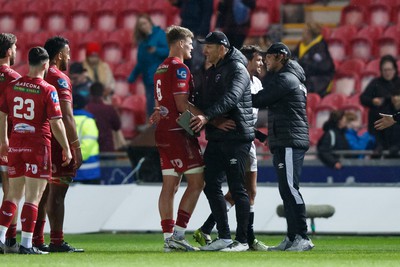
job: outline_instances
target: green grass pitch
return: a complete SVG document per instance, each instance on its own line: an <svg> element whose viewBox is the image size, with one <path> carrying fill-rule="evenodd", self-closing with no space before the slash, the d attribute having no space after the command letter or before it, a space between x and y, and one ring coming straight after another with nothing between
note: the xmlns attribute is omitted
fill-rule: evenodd
<svg viewBox="0 0 400 267"><path fill-rule="evenodd" d="M178 252L166 253L162 251L163 242L161 233L122 233L118 234L100 233L98 234L66 235L65 239L74 246L83 248L87 251L83 253L55 253L47 255L0 255L0 266L58 266L138 266L148 267L157 266L171 266L232 267L239 266L298 267L305 266L309 267L342 266L350 267L355 266L367 267L372 266L400 266L400 236L329 236L323 235L311 237L316 247L311 251L307 252L257 252L251 251L235 253L219 252ZM262 235L258 234L257 238L268 245L277 245L284 237L280 235ZM191 233L187 233L187 238L193 245L197 245L191 237Z"/></svg>

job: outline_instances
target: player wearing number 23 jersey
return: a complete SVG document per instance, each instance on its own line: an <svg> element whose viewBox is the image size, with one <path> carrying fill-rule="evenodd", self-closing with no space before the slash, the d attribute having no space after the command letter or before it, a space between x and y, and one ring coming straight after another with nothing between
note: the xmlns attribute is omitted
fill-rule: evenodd
<svg viewBox="0 0 400 267"><path fill-rule="evenodd" d="M9 174L10 177L16 177L23 176L25 171L25 163L28 162L32 165L37 165L43 172L32 172L28 175L31 177L37 174L37 178L49 178L51 171L50 151L51 135L49 120L62 117L57 91L52 85L40 78L32 78L25 76L10 83L1 97L1 102L0 110L8 115L12 126L9 142L8 158Z"/></svg>

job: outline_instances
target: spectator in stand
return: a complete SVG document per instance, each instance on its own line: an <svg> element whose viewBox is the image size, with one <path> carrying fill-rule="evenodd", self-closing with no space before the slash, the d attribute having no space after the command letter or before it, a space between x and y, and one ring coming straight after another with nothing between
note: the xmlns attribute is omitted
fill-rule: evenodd
<svg viewBox="0 0 400 267"><path fill-rule="evenodd" d="M115 151L119 149L119 147L115 147L115 144L113 134L114 132L121 140L121 144L125 144L127 142L123 138L121 131L121 121L119 115L114 107L110 105L104 103L104 94L105 90L104 85L98 82L94 82L90 88L90 98L89 102L87 106L87 110L93 115L96 121L97 127L99 130L99 137L98 141L99 143L100 152L111 152Z"/></svg>
<svg viewBox="0 0 400 267"><path fill-rule="evenodd" d="M293 52L293 56L304 69L306 76L305 85L309 92L313 92L323 96L329 93L329 86L335 74L335 66L328 49L328 46L321 33L321 25L314 22L306 23L303 33L301 41Z"/></svg>
<svg viewBox="0 0 400 267"><path fill-rule="evenodd" d="M338 170L342 168L342 164L340 161L339 156L333 153L333 151L338 150L349 150L349 144L347 140L345 135L346 127L347 123L344 111L342 110L332 111L329 118L324 124L323 127L324 133L317 144L318 158L327 166Z"/></svg>
<svg viewBox="0 0 400 267"><path fill-rule="evenodd" d="M256 4L256 0L219 0L218 9L218 15L217 19L216 28L220 30L225 33L231 45L239 49L241 48L248 34L250 27L250 15L251 11L255 8Z"/></svg>
<svg viewBox="0 0 400 267"><path fill-rule="evenodd" d="M84 68L82 63L80 62L75 62L70 65L69 72L69 76L71 80L73 94L76 95L78 94L84 97L86 102L88 102L90 94L90 87L93 83L87 75L86 69Z"/></svg>
<svg viewBox="0 0 400 267"><path fill-rule="evenodd" d="M105 89L104 101L107 103L111 103L111 96L114 90L115 80L111 69L108 63L104 62L100 57L101 51L101 47L99 43L95 42L90 42L86 44L86 58L83 63L84 70L86 69L88 77L94 82L100 82L104 85Z"/></svg>
<svg viewBox="0 0 400 267"><path fill-rule="evenodd" d="M153 113L154 105L154 84L153 77L158 67L168 55L169 51L165 32L158 26L154 25L149 15L143 14L138 17L134 30L134 38L138 45L137 63L128 78L128 82L131 83L135 82L138 77L141 73L146 92L147 108L147 116L149 116Z"/></svg>
<svg viewBox="0 0 400 267"><path fill-rule="evenodd" d="M210 30L211 17L213 13L213 0L169 0L171 4L180 8L181 26L187 28L193 32L195 41L196 39L203 38L207 35ZM194 42L193 45L192 57L189 61L187 65L191 69L192 73L197 71L203 68L204 64L204 58L201 45L200 46L198 42Z"/></svg>
<svg viewBox="0 0 400 267"><path fill-rule="evenodd" d="M398 67L396 61L394 57L390 55L386 55L381 58L380 63L380 77L374 78L367 86L364 92L360 96L360 101L363 106L369 108L368 119L368 129L369 133L375 136L376 141L376 145L373 157L381 157L382 152L384 145L383 136L383 132L379 132L374 129L374 122L381 118L379 114L385 109L385 102L388 103L390 102L390 96L395 87L395 83L399 82L398 71Z"/></svg>
<svg viewBox="0 0 400 267"><path fill-rule="evenodd" d="M389 150L388 158L399 158L400 142L399 138L400 134L400 124L397 123L392 125L392 127L382 130L383 136L383 149ZM384 103L382 110L382 114L395 114L400 112L400 80L396 82L395 87L391 92L391 98Z"/></svg>
<svg viewBox="0 0 400 267"><path fill-rule="evenodd" d="M79 94L73 95L73 110L74 118L76 125L78 137L81 145L82 159L82 165L77 171L74 181L85 184L100 184L100 171L99 150L99 146L98 139L99 133L94 116L85 109L87 102L86 98Z"/></svg>
<svg viewBox="0 0 400 267"><path fill-rule="evenodd" d="M361 129L361 124L360 120L357 119L357 115L354 112L350 111L346 111L348 112L345 112L345 116L347 124L345 134L345 136L348 142L350 150L366 150L373 149L375 145L375 138L367 131L362 134L358 134ZM363 158L362 154L361 156L360 154L359 158Z"/></svg>

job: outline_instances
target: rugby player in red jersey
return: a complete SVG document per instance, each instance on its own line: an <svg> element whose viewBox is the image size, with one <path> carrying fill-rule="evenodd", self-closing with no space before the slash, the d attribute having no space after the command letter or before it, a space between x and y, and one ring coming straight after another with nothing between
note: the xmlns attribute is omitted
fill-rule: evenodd
<svg viewBox="0 0 400 267"><path fill-rule="evenodd" d="M159 198L159 208L162 229L164 236L164 251L181 250L191 251L196 250L185 240L185 230L204 186L203 170L204 165L200 148L196 137L188 135L184 129L178 125L176 121L180 114L188 110L196 115L203 113L188 101L190 90L193 86L191 73L183 61L191 58L193 32L187 29L179 26L172 26L167 29L167 39L170 51L169 56L158 68L154 76L156 107L150 121L158 123L155 134L156 142L160 157L163 180L162 189ZM185 175L187 182L187 186L179 205L176 223L173 219L173 206L175 193L178 189L183 175Z"/></svg>
<svg viewBox="0 0 400 267"><path fill-rule="evenodd" d="M4 93L8 84L12 81L22 76L10 67L15 64L14 63L16 55L16 44L17 40L16 36L10 33L0 33L0 96ZM16 241L18 212L17 211L10 225L6 234L5 251L7 253L18 253L19 246ZM8 177L7 166L7 162L0 159L0 173L2 181L3 197L3 201L7 194L9 186ZM11 125L9 120L8 124L9 126L8 130L8 134L10 134Z"/></svg>
<svg viewBox="0 0 400 267"><path fill-rule="evenodd" d="M69 164L72 158L64 126L57 92L55 88L42 79L49 66L49 55L43 47L35 47L29 50L29 74L10 83L0 98L0 125L6 125L0 128L0 155L4 160L8 160L9 190L0 210L0 252L4 253L6 232L16 211L18 203L24 195L25 199L21 214L21 222L22 226L21 239L19 254L46 254L32 246L32 237L38 213L38 205L42 194L51 176L51 132L62 147L61 155L64 165ZM7 135L7 115L11 120L11 132L9 141Z"/></svg>
<svg viewBox="0 0 400 267"><path fill-rule="evenodd" d="M69 40L59 36L55 36L47 40L44 46L48 53L50 58L50 66L45 79L57 89L66 132L73 156L73 159L68 166L62 166L61 148L54 138L52 140L52 177L39 205L39 214L37 223L34 234L34 243L40 250L52 252L83 252L83 249L74 248L64 241L63 232L63 228L65 209L65 198L69 185L72 181L76 171L82 163L82 158L80 146L73 115L72 96L72 89L70 80L68 76L61 71L66 71L70 56ZM50 224L50 242L49 246L45 245L44 240L44 233L45 215L46 211Z"/></svg>

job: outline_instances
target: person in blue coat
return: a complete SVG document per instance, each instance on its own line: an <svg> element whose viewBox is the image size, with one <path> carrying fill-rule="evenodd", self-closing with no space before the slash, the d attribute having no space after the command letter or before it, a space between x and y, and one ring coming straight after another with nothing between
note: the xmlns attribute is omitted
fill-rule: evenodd
<svg viewBox="0 0 400 267"><path fill-rule="evenodd" d="M138 17L134 30L134 38L138 45L137 63L128 78L128 82L131 83L135 82L138 77L141 73L146 92L147 108L147 116L149 116L153 113L154 105L154 86L153 77L157 68L164 60L168 56L169 52L165 31L159 27L154 25L150 17L146 14L143 14Z"/></svg>

